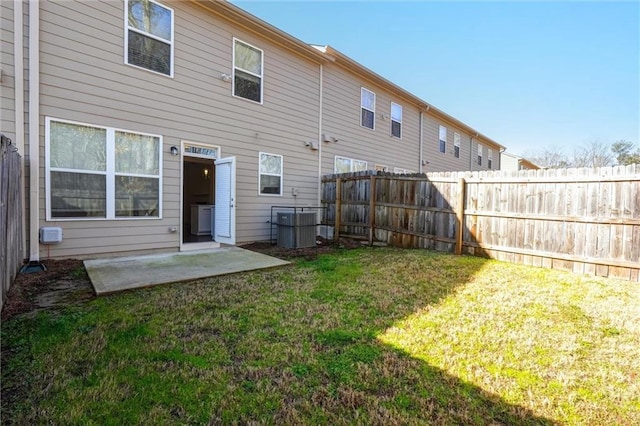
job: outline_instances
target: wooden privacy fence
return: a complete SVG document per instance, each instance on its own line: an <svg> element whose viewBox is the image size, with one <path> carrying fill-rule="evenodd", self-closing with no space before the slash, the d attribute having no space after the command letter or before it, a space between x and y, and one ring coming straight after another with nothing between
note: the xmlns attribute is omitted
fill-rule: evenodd
<svg viewBox="0 0 640 426"><path fill-rule="evenodd" d="M529 170L517 172L486 171L482 172L452 172L415 175L396 175L374 171L327 176L322 179L322 199L327 208L327 225L334 225L334 239L343 236L410 248L424 248L482 256L530 265L556 268L582 273L640 281L640 165L590 169Z"/></svg>
<svg viewBox="0 0 640 426"><path fill-rule="evenodd" d="M0 308L15 276L22 264L24 258L22 232L22 200L20 188L21 176L21 158L15 147L11 144L11 140L0 134L0 289L1 293Z"/></svg>

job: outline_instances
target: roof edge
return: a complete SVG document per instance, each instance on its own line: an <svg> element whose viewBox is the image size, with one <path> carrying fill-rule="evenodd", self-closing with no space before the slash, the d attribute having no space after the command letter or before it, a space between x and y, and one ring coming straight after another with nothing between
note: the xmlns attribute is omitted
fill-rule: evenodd
<svg viewBox="0 0 640 426"><path fill-rule="evenodd" d="M334 58L336 64L359 76L363 77L373 83L393 92L401 94L404 98L409 100L423 111L438 116L446 121L463 129L473 136L503 151L507 148L468 125L420 98L371 70L337 50L330 46L312 46L321 51Z"/></svg>
<svg viewBox="0 0 640 426"><path fill-rule="evenodd" d="M268 39L284 48L319 64L330 60L321 52L299 39L249 13L225 0L189 0L192 2L226 20L240 26L244 29L254 34Z"/></svg>

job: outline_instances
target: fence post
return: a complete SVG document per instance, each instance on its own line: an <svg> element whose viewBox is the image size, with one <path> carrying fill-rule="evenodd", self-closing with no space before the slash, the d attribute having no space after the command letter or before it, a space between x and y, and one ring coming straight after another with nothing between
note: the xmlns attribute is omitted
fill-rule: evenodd
<svg viewBox="0 0 640 426"><path fill-rule="evenodd" d="M341 178L337 177L336 180L336 197L335 201L336 205L335 210L334 233L333 237L336 241L339 239L341 210L341 196L342 188L341 190L342 182Z"/></svg>
<svg viewBox="0 0 640 426"><path fill-rule="evenodd" d="M462 255L463 242L464 222L465 193L465 180L463 177L458 180L458 196L456 212L456 223L457 227L456 232L455 255Z"/></svg>
<svg viewBox="0 0 640 426"><path fill-rule="evenodd" d="M375 222L375 209L376 187L376 176L372 175L370 177L370 187L369 220L369 246L373 245L374 230Z"/></svg>

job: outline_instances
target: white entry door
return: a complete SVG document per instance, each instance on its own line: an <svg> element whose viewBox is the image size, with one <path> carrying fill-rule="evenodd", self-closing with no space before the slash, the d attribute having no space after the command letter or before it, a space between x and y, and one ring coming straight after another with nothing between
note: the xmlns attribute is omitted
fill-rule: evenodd
<svg viewBox="0 0 640 426"><path fill-rule="evenodd" d="M216 242L228 244L235 244L236 221L235 220L235 176L236 172L235 163L235 157L222 158L215 161L215 171L216 175L215 182L215 234L214 238Z"/></svg>

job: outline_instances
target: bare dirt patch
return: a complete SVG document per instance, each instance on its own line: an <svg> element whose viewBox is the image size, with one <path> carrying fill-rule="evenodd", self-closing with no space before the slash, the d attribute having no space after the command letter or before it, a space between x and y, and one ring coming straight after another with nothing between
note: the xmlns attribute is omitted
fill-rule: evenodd
<svg viewBox="0 0 640 426"><path fill-rule="evenodd" d="M289 259L302 257L309 260L315 259L318 255L333 252L339 249L351 249L360 247L363 245L361 242L344 238L341 238L337 241L329 240L322 237L316 237L316 247L311 247L292 249L280 247L270 242L256 242L243 245L241 247L248 250L254 251L285 260Z"/></svg>
<svg viewBox="0 0 640 426"><path fill-rule="evenodd" d="M91 283L81 260L75 259L65 259L61 260L46 260L42 262L46 267L45 271L18 274L8 294L2 310L2 321L7 320L15 316L45 309L56 309L85 301L95 297Z"/></svg>

